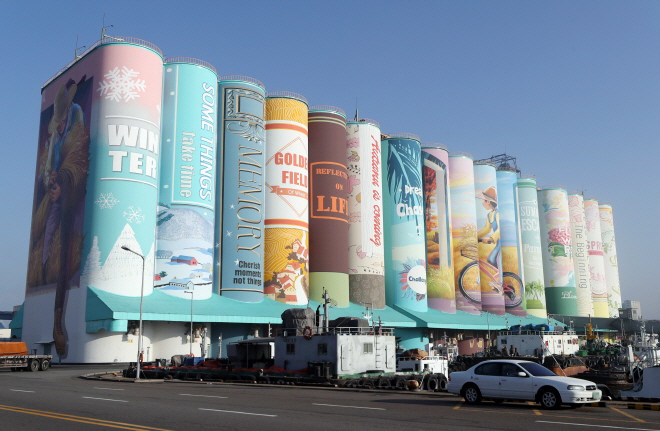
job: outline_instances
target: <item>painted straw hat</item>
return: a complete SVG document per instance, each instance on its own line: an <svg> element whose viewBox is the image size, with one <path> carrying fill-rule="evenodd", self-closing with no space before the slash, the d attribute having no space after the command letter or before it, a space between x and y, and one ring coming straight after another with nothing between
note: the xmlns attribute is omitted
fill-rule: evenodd
<svg viewBox="0 0 660 431"><path fill-rule="evenodd" d="M484 190L477 189L476 192L476 198L477 198L495 203L497 203L497 191L495 187L494 186L490 186Z"/></svg>
<svg viewBox="0 0 660 431"><path fill-rule="evenodd" d="M70 85L66 89L66 85L62 85L59 89L55 97L53 116L48 127L48 133L52 133L56 130L58 125L65 119L70 105L77 90L77 86L75 83Z"/></svg>

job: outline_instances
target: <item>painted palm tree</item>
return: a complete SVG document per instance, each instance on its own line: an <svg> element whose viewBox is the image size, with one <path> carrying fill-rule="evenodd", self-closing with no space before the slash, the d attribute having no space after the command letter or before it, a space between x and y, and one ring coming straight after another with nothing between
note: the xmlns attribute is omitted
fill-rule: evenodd
<svg viewBox="0 0 660 431"><path fill-rule="evenodd" d="M418 206L423 209L423 197L413 193L406 196L404 190L406 185L409 186L423 188L421 166L421 151L415 151L414 147L408 144L402 139L389 140L390 150L388 153L387 168L387 178L391 194L394 202L406 202L411 207ZM423 217L414 217L418 228L418 232L424 232L424 226L419 225L423 221ZM410 219L411 215L405 215L406 219Z"/></svg>

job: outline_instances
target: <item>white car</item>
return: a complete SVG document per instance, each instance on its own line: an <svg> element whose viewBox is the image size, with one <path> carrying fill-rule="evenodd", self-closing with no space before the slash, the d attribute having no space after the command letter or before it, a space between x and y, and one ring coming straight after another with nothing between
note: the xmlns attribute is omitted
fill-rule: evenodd
<svg viewBox="0 0 660 431"><path fill-rule="evenodd" d="M546 368L534 362L519 360L492 360L482 362L463 372L454 372L449 375L448 392L463 396L468 404L478 404L483 399L491 399L497 402L505 400L525 400L538 402L545 408L551 409L560 407L562 403L577 407L587 403L599 401L602 397L602 393L593 382L570 377L559 376Z"/></svg>

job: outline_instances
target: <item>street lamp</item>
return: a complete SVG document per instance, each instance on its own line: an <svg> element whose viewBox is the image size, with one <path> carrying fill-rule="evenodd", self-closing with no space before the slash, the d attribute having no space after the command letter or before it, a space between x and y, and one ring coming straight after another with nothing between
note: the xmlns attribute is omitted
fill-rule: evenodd
<svg viewBox="0 0 660 431"><path fill-rule="evenodd" d="M135 254L141 258L143 263L142 268L142 280L141 291L140 308L139 327L138 344L137 365L137 369L136 380L140 379L140 357L142 353L142 349L143 319L142 320L143 312L144 284L145 259L143 255L132 250L126 246L121 246L122 249L129 252Z"/></svg>
<svg viewBox="0 0 660 431"><path fill-rule="evenodd" d="M184 293L190 293L191 295L191 314L190 333L190 356L192 356L192 352L193 336L193 314L194 294L194 290L190 291L184 291Z"/></svg>

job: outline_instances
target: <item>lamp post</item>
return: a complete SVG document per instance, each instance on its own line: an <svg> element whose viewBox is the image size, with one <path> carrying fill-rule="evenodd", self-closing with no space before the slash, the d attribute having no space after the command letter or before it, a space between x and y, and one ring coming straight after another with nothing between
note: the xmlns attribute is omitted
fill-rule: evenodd
<svg viewBox="0 0 660 431"><path fill-rule="evenodd" d="M142 353L142 349L143 319L142 320L143 312L144 284L145 258L143 255L132 250L126 246L121 246L122 249L129 252L135 254L141 258L143 263L142 268L142 275L140 308L139 327L138 344L137 365L137 369L136 380L140 379L140 357Z"/></svg>
<svg viewBox="0 0 660 431"><path fill-rule="evenodd" d="M193 314L194 294L194 290L192 291L184 291L184 293L190 293L191 295L191 313L190 334L190 356L192 356L192 352L193 336L194 338L193 331Z"/></svg>

